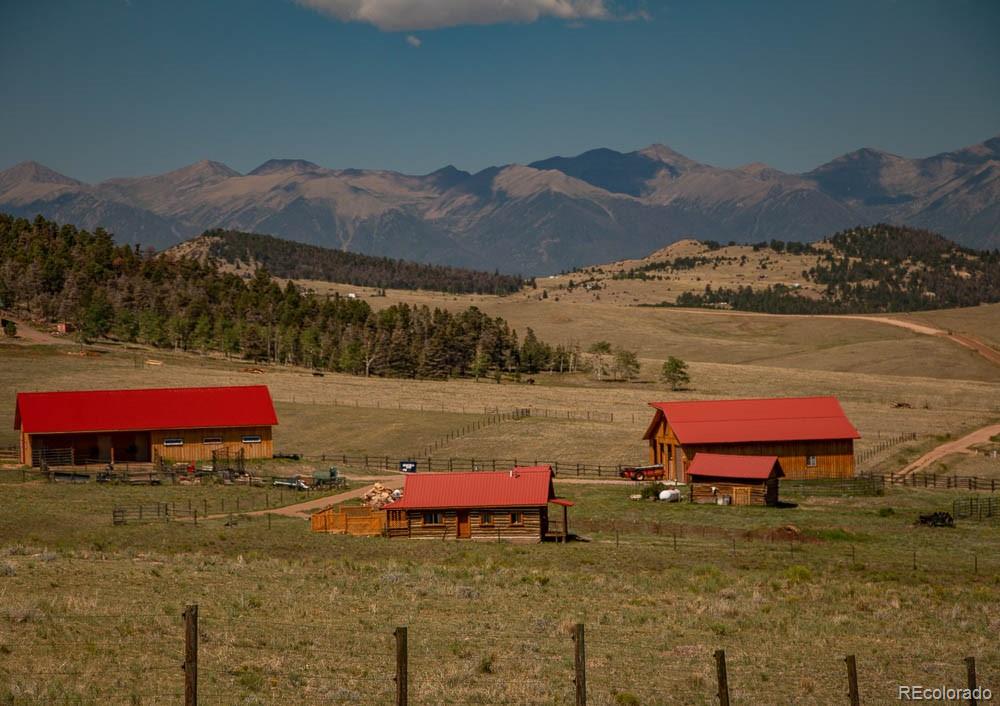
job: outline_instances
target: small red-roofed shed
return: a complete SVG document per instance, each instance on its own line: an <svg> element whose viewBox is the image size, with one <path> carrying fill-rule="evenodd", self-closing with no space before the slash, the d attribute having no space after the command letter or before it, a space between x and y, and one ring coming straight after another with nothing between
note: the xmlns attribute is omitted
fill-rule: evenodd
<svg viewBox="0 0 1000 706"><path fill-rule="evenodd" d="M696 454L687 471L689 483L689 498L691 502L742 505L776 505L778 501L778 481L784 474L777 456L749 456L705 453L701 452Z"/></svg>
<svg viewBox="0 0 1000 706"><path fill-rule="evenodd" d="M554 531L557 536L566 537L566 510L573 502L556 497L552 483L552 469L548 466L516 467L507 472L419 473L405 477L402 499L386 506L388 535L392 537L497 541L538 542ZM550 503L562 506L563 523L549 521L548 507Z"/></svg>
<svg viewBox="0 0 1000 706"><path fill-rule="evenodd" d="M649 403L656 410L644 437L650 445L650 463L663 466L667 479L685 483L691 460L701 453L753 456L777 456L788 479L849 478L855 475L854 440L861 437L834 396L813 397L682 401Z"/></svg>

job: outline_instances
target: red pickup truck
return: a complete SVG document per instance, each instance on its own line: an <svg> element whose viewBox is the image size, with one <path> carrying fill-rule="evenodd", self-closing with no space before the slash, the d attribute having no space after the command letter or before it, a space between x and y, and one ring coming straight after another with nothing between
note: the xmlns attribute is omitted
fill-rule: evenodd
<svg viewBox="0 0 1000 706"><path fill-rule="evenodd" d="M636 481L651 480L657 480L665 478L665 472L662 464L644 466L623 468L620 472L620 477Z"/></svg>

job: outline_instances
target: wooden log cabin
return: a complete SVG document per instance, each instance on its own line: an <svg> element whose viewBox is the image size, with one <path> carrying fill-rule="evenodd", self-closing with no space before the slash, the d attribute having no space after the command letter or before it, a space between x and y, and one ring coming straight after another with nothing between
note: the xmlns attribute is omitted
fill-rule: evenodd
<svg viewBox="0 0 1000 706"><path fill-rule="evenodd" d="M87 463L189 462L210 459L213 451L228 449L232 453L244 452L244 457L250 459L269 458L273 456L272 429L278 422L267 386L218 387L42 392L19 393L16 398L14 428L20 431L20 461L26 465L76 465Z"/></svg>
<svg viewBox="0 0 1000 706"><path fill-rule="evenodd" d="M779 460L776 456L752 456L717 454L698 452L687 470L689 482L689 501L695 503L772 506L778 504L778 479L784 475Z"/></svg>
<svg viewBox="0 0 1000 706"><path fill-rule="evenodd" d="M790 479L814 479L849 478L855 476L854 441L861 436L847 418L835 396L818 397L665 402L650 403L656 412L643 438L649 442L651 464L663 465L667 480L686 482L688 468L698 453L761 456L777 456L786 477Z"/></svg>
<svg viewBox="0 0 1000 706"><path fill-rule="evenodd" d="M565 539L567 533L568 509L573 503L555 496L552 483L552 472L549 466L517 467L508 472L465 472L409 475L405 479L402 499L386 506L388 536L448 540L540 542L557 528L557 535ZM548 504L554 504L562 508L561 522L550 522Z"/></svg>

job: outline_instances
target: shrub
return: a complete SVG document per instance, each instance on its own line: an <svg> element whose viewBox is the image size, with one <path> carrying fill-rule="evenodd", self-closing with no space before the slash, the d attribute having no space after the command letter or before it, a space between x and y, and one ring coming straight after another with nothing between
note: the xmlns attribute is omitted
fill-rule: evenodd
<svg viewBox="0 0 1000 706"><path fill-rule="evenodd" d="M667 489L667 486L662 483L659 482L644 486L641 491L641 495L643 499L647 499L652 498L656 499L661 491Z"/></svg>
<svg viewBox="0 0 1000 706"><path fill-rule="evenodd" d="M786 577L790 583L802 583L811 581L812 577L812 573L808 566L795 564L788 567L785 572Z"/></svg>
<svg viewBox="0 0 1000 706"><path fill-rule="evenodd" d="M16 568L12 563L8 562L4 562L3 564L0 564L0 577L11 577L16 576Z"/></svg>
<svg viewBox="0 0 1000 706"><path fill-rule="evenodd" d="M894 509L890 507L883 507L878 510L878 516L884 518L893 516L895 513Z"/></svg>
<svg viewBox="0 0 1000 706"><path fill-rule="evenodd" d="M629 692L620 692L615 694L614 703L618 706L639 706L640 702L637 696Z"/></svg>

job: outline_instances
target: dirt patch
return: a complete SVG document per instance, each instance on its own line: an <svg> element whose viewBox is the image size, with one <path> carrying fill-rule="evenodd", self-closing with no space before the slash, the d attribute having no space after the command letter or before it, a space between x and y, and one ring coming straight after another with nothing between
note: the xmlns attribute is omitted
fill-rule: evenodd
<svg viewBox="0 0 1000 706"><path fill-rule="evenodd" d="M793 525L785 525L777 528L759 528L748 531L744 534L745 538L751 540L759 540L775 542L784 542L793 541L811 543L818 543L822 541L818 538L804 534L800 529Z"/></svg>

